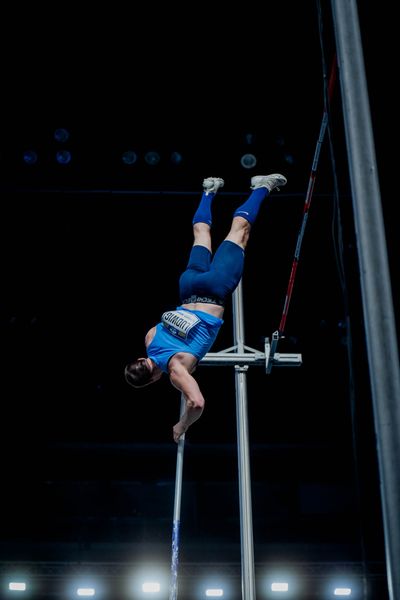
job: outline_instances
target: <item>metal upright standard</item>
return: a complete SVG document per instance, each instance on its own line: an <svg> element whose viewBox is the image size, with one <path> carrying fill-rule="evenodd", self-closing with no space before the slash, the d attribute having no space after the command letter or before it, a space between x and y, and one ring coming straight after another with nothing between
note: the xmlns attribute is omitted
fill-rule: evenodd
<svg viewBox="0 0 400 600"><path fill-rule="evenodd" d="M273 366L301 366L301 354L280 354L271 351L271 346L268 338L265 343L265 351L261 352L249 347L244 344L244 321L242 287L241 281L233 294L233 328L234 346L223 351L208 354L202 359L200 364L212 366L235 366L236 409L238 440L238 460L240 511L242 595L243 600L255 600L255 580L251 488L247 407L247 390L246 379L247 371L250 365L264 366L268 374ZM273 346L276 347L278 337L276 332L273 337Z"/></svg>
<svg viewBox="0 0 400 600"><path fill-rule="evenodd" d="M400 600L400 407L400 364L384 224L379 185L371 117L356 0L332 0L332 7L338 58L347 149L360 270L360 280L364 314L366 342L370 374L379 470L389 594L390 600Z"/></svg>

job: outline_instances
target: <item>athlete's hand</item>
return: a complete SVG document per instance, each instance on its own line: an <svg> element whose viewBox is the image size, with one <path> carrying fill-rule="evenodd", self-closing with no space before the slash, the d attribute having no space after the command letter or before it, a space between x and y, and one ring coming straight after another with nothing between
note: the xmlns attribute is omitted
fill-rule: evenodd
<svg viewBox="0 0 400 600"><path fill-rule="evenodd" d="M178 443L181 436L186 432L187 428L179 421L173 428L173 437L175 442Z"/></svg>

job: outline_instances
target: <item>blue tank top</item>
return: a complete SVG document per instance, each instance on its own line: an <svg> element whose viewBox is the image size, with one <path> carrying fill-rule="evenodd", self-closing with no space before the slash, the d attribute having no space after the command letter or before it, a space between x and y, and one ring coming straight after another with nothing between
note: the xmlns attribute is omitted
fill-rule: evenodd
<svg viewBox="0 0 400 600"><path fill-rule="evenodd" d="M223 323L223 320L203 311L189 310L180 306L174 311L168 311L162 315L161 322L156 325L156 332L153 339L147 348L147 356L154 361L162 371L168 373L168 362L173 355L179 352L185 352L194 356L200 361L209 350L213 344L220 328Z"/></svg>

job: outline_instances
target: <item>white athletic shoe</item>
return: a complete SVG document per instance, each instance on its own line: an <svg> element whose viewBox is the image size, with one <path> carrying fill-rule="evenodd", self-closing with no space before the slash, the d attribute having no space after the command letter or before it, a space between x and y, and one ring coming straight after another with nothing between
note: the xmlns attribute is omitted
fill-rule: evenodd
<svg viewBox="0 0 400 600"><path fill-rule="evenodd" d="M206 193L216 193L220 187L223 187L225 181L221 178L210 177L203 180L203 188Z"/></svg>
<svg viewBox="0 0 400 600"><path fill-rule="evenodd" d="M270 192L276 188L278 192L280 186L286 185L287 179L283 175L279 174L272 174L265 176L255 176L251 178L251 189L254 190L262 187L266 187Z"/></svg>

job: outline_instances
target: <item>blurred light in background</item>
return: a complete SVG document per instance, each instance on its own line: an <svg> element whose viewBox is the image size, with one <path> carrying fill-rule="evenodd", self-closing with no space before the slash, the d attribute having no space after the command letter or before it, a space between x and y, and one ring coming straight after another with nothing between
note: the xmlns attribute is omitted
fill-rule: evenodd
<svg viewBox="0 0 400 600"><path fill-rule="evenodd" d="M254 168L257 163L257 160L255 155L251 153L247 153L242 156L240 160L242 167L249 169Z"/></svg>
<svg viewBox="0 0 400 600"><path fill-rule="evenodd" d="M64 165L69 164L72 158L71 153L67 150L63 150L61 151L57 151L56 155L56 159L58 163Z"/></svg>
<svg viewBox="0 0 400 600"><path fill-rule="evenodd" d="M170 160L172 164L177 166L181 164L183 160L183 157L181 153L177 152L172 152L171 157L170 155Z"/></svg>
<svg viewBox="0 0 400 600"><path fill-rule="evenodd" d="M26 164L31 165L36 164L38 159L38 155L37 155L36 151L30 150L28 150L23 153L23 159Z"/></svg>
<svg viewBox="0 0 400 600"><path fill-rule="evenodd" d="M130 150L125 152L122 155L122 162L127 165L131 165L135 163L136 163L137 159L138 159L137 154L133 151Z"/></svg>
<svg viewBox="0 0 400 600"><path fill-rule="evenodd" d="M145 154L145 159L146 163L152 166L153 166L157 165L160 161L160 156L158 152L154 151L150 151Z"/></svg>
<svg viewBox="0 0 400 600"><path fill-rule="evenodd" d="M65 143L69 138L70 134L68 130L63 128L59 128L55 130L54 134L54 138L57 142L61 143Z"/></svg>

